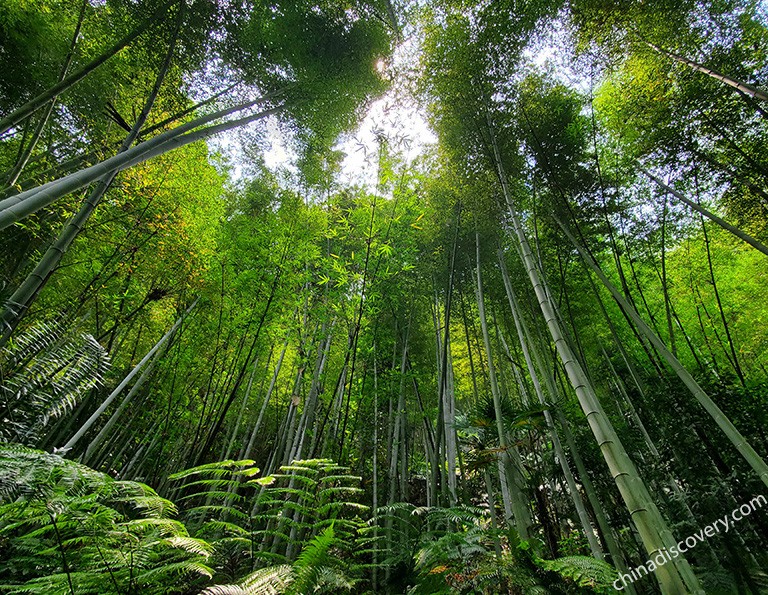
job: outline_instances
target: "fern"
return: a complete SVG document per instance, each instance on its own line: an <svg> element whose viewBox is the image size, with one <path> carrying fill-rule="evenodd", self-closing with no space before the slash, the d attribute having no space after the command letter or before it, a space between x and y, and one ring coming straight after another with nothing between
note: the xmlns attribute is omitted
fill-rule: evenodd
<svg viewBox="0 0 768 595"><path fill-rule="evenodd" d="M0 535L4 555L0 559L0 576L4 577L4 589L11 593L96 593L121 593L135 591L146 593L170 593L187 589L201 577L210 577L212 572L207 563L212 547L204 541L190 537L183 524L170 517L176 510L172 503L160 497L150 487L134 482L122 482L74 462L18 445L2 445L0 449Z"/></svg>
<svg viewBox="0 0 768 595"><path fill-rule="evenodd" d="M202 591L201 595L276 595L283 592L289 595L304 595L312 593L351 591L357 581L348 576L346 564L336 556L331 555L331 549L341 544L335 534L332 526L327 528L308 542L292 565L284 564L270 566L257 570L235 584L211 586Z"/></svg>
<svg viewBox="0 0 768 595"><path fill-rule="evenodd" d="M608 594L615 591L611 585L618 576L615 569L603 561L584 556L569 556L552 560L536 560L537 565L543 569L557 573L564 578L573 582L579 586L591 588L595 592Z"/></svg>
<svg viewBox="0 0 768 595"><path fill-rule="evenodd" d="M6 363L0 390L4 409L1 409L0 439L34 444L50 419L59 417L74 409L84 394L91 389L102 385L110 364L106 351L91 335L85 334L69 339L64 338L64 326L62 322L50 323L40 322L22 334L11 347L5 350Z"/></svg>
<svg viewBox="0 0 768 595"><path fill-rule="evenodd" d="M280 468L278 473L272 475L274 482L261 490L255 506L258 513L254 515L255 533L261 540L261 546L254 556L267 562L274 559L276 554L288 560L294 559L303 545L325 532L332 525L339 544L350 550L359 529L365 526L359 515L367 513L369 508L351 499L358 496L362 491L359 487L360 477L351 475L347 467L340 466L328 459L297 460Z"/></svg>
<svg viewBox="0 0 768 595"><path fill-rule="evenodd" d="M301 595L315 591L322 584L321 571L329 561L328 550L338 542L331 525L312 539L303 550L293 565L294 580L289 592ZM327 572L324 580L333 573Z"/></svg>
<svg viewBox="0 0 768 595"><path fill-rule="evenodd" d="M212 586L202 591L200 595L277 595L284 592L292 579L292 570L290 565L279 565L256 570L237 584Z"/></svg>
<svg viewBox="0 0 768 595"><path fill-rule="evenodd" d="M18 367L26 360L30 358L35 354L50 348L61 339L65 330L65 319L61 317L56 317L51 322L41 321L14 337L7 351L7 363L10 368Z"/></svg>
<svg viewBox="0 0 768 595"><path fill-rule="evenodd" d="M210 543L214 548L209 562L215 571L216 580L234 583L227 587L235 590L241 588L233 581L253 570L252 553L256 546L250 514L250 499L255 493L256 486L251 479L260 472L252 460L226 460L218 462L205 464L173 474L168 478L176 484L177 501L185 507L183 516L193 535Z"/></svg>
<svg viewBox="0 0 768 595"><path fill-rule="evenodd" d="M241 460L237 461L229 460L206 464L178 472L169 476L169 479L176 481L196 475L206 475L216 477L231 477L234 471L242 475L247 472L248 476L258 473L259 469L254 467L255 462L251 460Z"/></svg>
<svg viewBox="0 0 768 595"><path fill-rule="evenodd" d="M247 524L249 518L245 504L245 497L237 492L244 486L252 491L249 480L260 471L252 460L226 461L210 463L184 470L169 476L170 481L178 482L177 492L186 494L177 498L178 502L187 502L185 517L197 531L203 528L211 529L215 526L206 524L209 519L227 522ZM199 503L195 506L189 506L189 501Z"/></svg>

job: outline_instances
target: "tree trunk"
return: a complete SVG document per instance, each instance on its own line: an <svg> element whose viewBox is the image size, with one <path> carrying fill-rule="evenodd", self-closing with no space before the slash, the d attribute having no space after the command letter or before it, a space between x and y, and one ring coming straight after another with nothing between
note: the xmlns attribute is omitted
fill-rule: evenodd
<svg viewBox="0 0 768 595"><path fill-rule="evenodd" d="M766 486L768 486L768 466L752 447L744 436L739 432L728 418L699 385L693 377L666 347L658 337L626 301L614 285L609 281L596 262L576 240L567 228L560 220L555 220L579 252L586 263L597 275L616 300L625 308L643 334L648 338L664 359L672 368L702 406L713 419L756 473Z"/></svg>
<svg viewBox="0 0 768 595"><path fill-rule="evenodd" d="M387 504L390 505L394 503L396 498L398 479L398 465L399 459L402 455L401 450L402 444L402 427L404 418L406 413L405 409L406 405L405 396L405 375L408 345L408 330L406 332L400 368L400 385L398 401L396 408L393 414L392 440L391 438L392 449L389 467L389 489L388 493Z"/></svg>
<svg viewBox="0 0 768 595"><path fill-rule="evenodd" d="M270 384L266 393L257 419L252 431L248 442L244 449L239 453L239 458L244 459L249 459L252 455L252 451L262 423L264 415L270 401L282 366L289 342L290 332L286 337L279 357L274 370Z"/></svg>
<svg viewBox="0 0 768 595"><path fill-rule="evenodd" d="M628 407L630 416L641 433L651 454L656 458L660 457L659 451L649 434L630 398L623 381L615 369L604 347L600 347L604 359L611 373L615 380L616 387L621 395L624 401Z"/></svg>
<svg viewBox="0 0 768 595"><path fill-rule="evenodd" d="M731 357L731 363L742 385L746 388L746 380L739 362L738 357L730 329L723 307L713 267L709 236L704 218L700 214L700 219L707 257L708 269L717 306L728 344ZM697 200L698 203L698 175L695 175Z"/></svg>
<svg viewBox="0 0 768 595"><path fill-rule="evenodd" d="M671 302L669 294L669 287L667 275L666 258L666 231L668 207L667 197L665 193L662 215L661 238L661 282L664 301L668 335L670 344L671 351L677 358L677 352L671 310Z"/></svg>
<svg viewBox="0 0 768 595"><path fill-rule="evenodd" d="M130 33L89 63L85 65L77 71L66 77L58 83L21 106L0 121L0 135L6 132L40 108L77 83L127 46L156 23L174 2L172 1L161 6L144 22Z"/></svg>
<svg viewBox="0 0 768 595"><path fill-rule="evenodd" d="M165 347L157 352L151 362L146 367L121 403L104 426L93 440L89 443L83 456L83 463L88 464L95 468L95 460L94 456L104 440L109 434L111 430L120 418L122 413L142 386L150 377L157 363L162 357L168 344L167 342Z"/></svg>
<svg viewBox="0 0 768 595"><path fill-rule="evenodd" d="M228 460L231 456L234 446L235 441L239 432L244 414L251 394L255 376L260 360L257 355L254 361L240 408L236 420L231 429L227 443L224 449L220 452L219 460ZM268 368L274 348L274 344L270 350L267 363Z"/></svg>
<svg viewBox="0 0 768 595"><path fill-rule="evenodd" d="M169 330L152 348L102 403L99 407L79 429L75 434L59 451L67 452L73 448L82 437L94 424L101 415L118 396L133 378L161 347L166 343L179 327L185 318L197 304L198 300L196 299L179 318Z"/></svg>
<svg viewBox="0 0 768 595"><path fill-rule="evenodd" d="M439 308L437 291L435 291L435 301L434 320L436 336L436 347L438 378L438 406L435 430L434 464L431 471L431 484L433 493L436 498L439 488L443 497L448 496L449 500L455 498L455 486L453 495L449 496L445 469L442 458L442 447L445 442L447 448L448 430L446 426L447 414L446 394L448 378L448 345L450 337L450 324L455 267L455 262L460 223L461 205L459 204L456 215L455 227L449 263L449 271L445 293L445 306L444 337L442 342L440 336ZM455 452L452 466L455 471ZM446 453L446 459L450 456Z"/></svg>
<svg viewBox="0 0 768 595"><path fill-rule="evenodd" d="M372 513L373 535L373 543L378 546L378 524L377 520L378 508L378 424L379 420L378 409L378 379L376 353L376 344L374 339L373 346L373 365L374 387L373 412L372 460ZM378 547L375 547L373 551L372 585L374 593L377 592L378 584Z"/></svg>
<svg viewBox="0 0 768 595"><path fill-rule="evenodd" d="M303 459L304 450L307 434L311 432L313 436L317 431L315 424L318 401L322 385L321 381L331 348L333 324L327 329L328 325L324 322L320 331L321 336L327 333L324 339L324 344L318 351L311 384L302 412L301 420L289 460Z"/></svg>
<svg viewBox="0 0 768 595"><path fill-rule="evenodd" d="M593 389L570 347L565 340L553 304L548 296L545 281L539 273L509 189L501 158L488 113L488 125L496 167L503 194L509 210L512 227L517 238L524 264L556 348L585 415L632 519L639 532L644 546L651 559L664 548L673 546L674 540L665 521L659 512L639 474L599 402ZM678 558L658 568L656 576L666 593L673 595L703 592L684 558Z"/></svg>

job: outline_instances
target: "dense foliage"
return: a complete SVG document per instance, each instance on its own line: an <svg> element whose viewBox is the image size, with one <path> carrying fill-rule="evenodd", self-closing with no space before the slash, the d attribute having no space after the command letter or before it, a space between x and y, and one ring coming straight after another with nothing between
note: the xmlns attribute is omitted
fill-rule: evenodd
<svg viewBox="0 0 768 595"><path fill-rule="evenodd" d="M0 485L0 593L562 593L768 593L768 510L757 507L732 527L640 577L630 571L768 491L768 326L768 166L763 149L768 136L768 15L762 3L745 0L706 2L278 0L136 2L72 0L9 0L0 7ZM395 120L416 103L437 139L414 154L394 124L376 126L354 160L351 137L384 100ZM368 183L349 182L348 162L359 162Z"/></svg>

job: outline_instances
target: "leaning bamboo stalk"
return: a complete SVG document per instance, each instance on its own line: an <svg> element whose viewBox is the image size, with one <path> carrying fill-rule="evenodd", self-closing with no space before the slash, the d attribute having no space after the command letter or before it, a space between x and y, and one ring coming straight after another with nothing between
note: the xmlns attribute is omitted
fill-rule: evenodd
<svg viewBox="0 0 768 595"><path fill-rule="evenodd" d="M604 555L594 532L581 495L577 487L560 440L550 411L547 408L544 412L546 422L549 427L554 449L565 477L575 507L593 555L597 559L603 559ZM541 405L547 406L546 398L533 362L526 338L525 322L512 286L503 254L500 250L498 256L502 277L524 359L538 400Z"/></svg>
<svg viewBox="0 0 768 595"><path fill-rule="evenodd" d="M15 110L0 121L0 134L5 133L60 94L70 88L122 50L158 22L173 2L169 2L162 5L146 20L142 24L105 51L96 58L59 82Z"/></svg>
<svg viewBox="0 0 768 595"><path fill-rule="evenodd" d="M179 137L215 120L221 119L279 96L281 92L277 92L258 99L245 102L201 116L156 136L137 145L128 151L114 156L77 172L70 174L7 198L0 200L0 212L26 200L37 194L57 187L73 178L89 175L97 169L99 173L88 182L93 181L102 175L128 167L132 159L157 147L172 139Z"/></svg>
<svg viewBox="0 0 768 595"><path fill-rule="evenodd" d="M271 381L265 396L256 422L250 435L249 440L245 448L240 454L240 458L249 459L256 441L261 425L263 418L269 403L277 381L286 353L289 341L290 334L287 335L273 373Z"/></svg>
<svg viewBox="0 0 768 595"><path fill-rule="evenodd" d="M509 213L514 234L517 239L524 265L556 349L613 478L649 556L652 557L674 544L674 539L635 466L605 413L583 369L565 338L560 326L554 305L549 296L544 278L540 274L510 192L499 149L488 113L488 125L495 166ZM677 558L670 563L659 567L656 576L665 593L672 595L694 593L703 593L685 558Z"/></svg>
<svg viewBox="0 0 768 595"><path fill-rule="evenodd" d="M373 406L373 429L372 452L372 506L373 542L378 545L378 521L377 517L378 505L378 394L378 372L376 354L376 344L374 339L373 344L373 373L374 383ZM373 560L372 577L372 586L375 593L378 588L378 548L374 548L372 556Z"/></svg>
<svg viewBox="0 0 768 595"><path fill-rule="evenodd" d="M243 110L258 102L248 102L213 115L199 118L194 121L157 136L111 158L54 182L43 185L40 189L34 189L0 201L0 230L4 229L56 201L64 196L85 186L114 171L121 171L157 156L228 130L239 127L279 112L283 107L276 107L244 117L185 134L181 134L205 123L233 112Z"/></svg>
<svg viewBox="0 0 768 595"><path fill-rule="evenodd" d="M259 363L259 357L257 356L254 361L241 404L236 420L231 429L229 435L226 445L220 453L218 460L228 460L231 455L236 437L239 432L241 424L251 393L254 379ZM271 356L271 351L268 360L268 366Z"/></svg>
<svg viewBox="0 0 768 595"><path fill-rule="evenodd" d="M103 198L117 174L116 170L101 178L77 213L67 223L58 237L45 253L36 267L25 279L8 300L8 305L2 315L3 334L0 338L0 348L5 344L39 292L46 283L70 246ZM167 51L152 88L136 121L121 145L117 153L125 153L137 138L153 107L163 82L170 68L184 13L183 9L180 9L172 38L169 42Z"/></svg>
<svg viewBox="0 0 768 595"><path fill-rule="evenodd" d="M49 102L44 113L40 117L33 134L26 146L13 167L6 181L6 187L13 188L18 180L21 173L26 166L32 154L52 113L56 103L57 96L54 96ZM63 81L66 77L72 62L80 35L80 31L85 18L86 8L89 4L88 0L83 0L68 53L63 62L57 82Z"/></svg>
<svg viewBox="0 0 768 595"><path fill-rule="evenodd" d="M628 567L614 535L614 531L609 523L594 486L590 478L585 465L576 445L568 423L560 409L555 407L554 412L572 458L580 481L592 509L600 531L611 558L612 564L622 573L628 572ZM525 341L536 368L540 371L547 391L555 401L559 402L561 397L555 382L551 363L543 356L524 318L520 313L521 326L523 330ZM625 587L625 591L630 595L636 595L634 587L630 584ZM502 275L507 267L502 257Z"/></svg>
<svg viewBox="0 0 768 595"><path fill-rule="evenodd" d="M503 423L503 415L501 405L501 396L491 349L490 338L485 311L482 279L480 261L480 246L479 233L476 229L475 233L476 255L476 283L478 312L486 355L495 416L495 422L501 455L498 462L499 466L500 481L507 519L511 516L514 520L517 531L522 539L528 539L531 523L530 516L527 506L523 500L523 494L514 480L515 474L510 456L514 449L508 447L506 435Z"/></svg>
<svg viewBox="0 0 768 595"><path fill-rule="evenodd" d="M638 169L656 184L665 191L670 193L686 205L701 215L709 219L764 254L768 256L768 248L763 243L712 213L673 188L669 186L640 165L638 165Z"/></svg>
<svg viewBox="0 0 768 595"><path fill-rule="evenodd" d="M323 376L325 367L330 354L332 338L332 331L336 321L332 321L330 330L327 330L327 323L324 322L320 331L321 335L327 332L324 344L318 351L318 355L309 391L302 414L300 428L296 435L289 459L292 460L302 459L304 455L305 445L305 441L309 432L316 432L315 423L318 399L322 385L321 380Z"/></svg>
<svg viewBox="0 0 768 595"><path fill-rule="evenodd" d="M33 177L22 180L13 188L6 188L0 193L0 197L5 198L27 190L41 189L42 185L35 186L35 180L58 176L60 178L87 162L102 151L107 150L109 146L103 145L91 149L84 153L39 172ZM173 123L211 103L233 90L239 83L235 83L196 104L184 109L153 125L142 129L137 138L141 139L164 128L169 124ZM40 156L30 159L30 163L40 158Z"/></svg>
<svg viewBox="0 0 768 595"><path fill-rule="evenodd" d="M178 328L186 317L198 303L198 299L197 298L177 320L174 324L120 383L78 430L62 448L57 450L63 452L67 452L73 448L82 437L94 424L109 406L120 394L142 368L152 357L170 338Z"/></svg>
<svg viewBox="0 0 768 595"><path fill-rule="evenodd" d="M578 242L562 221L553 215L557 224L563 231L589 267L598 277L619 304L624 308L642 333L649 340L686 386L697 400L717 424L766 486L768 486L768 466L765 462L717 405L701 387L689 372L669 350L664 343L622 296L618 289L613 285L593 258Z"/></svg>
<svg viewBox="0 0 768 595"><path fill-rule="evenodd" d="M615 385L623 399L629 410L629 415L642 435L650 453L654 458L659 458L660 454L654 442L646 428L635 407L623 381L619 375L604 348L601 347L603 358L609 369L615 381Z"/></svg>
<svg viewBox="0 0 768 595"><path fill-rule="evenodd" d="M641 39L645 44L656 51L668 57L697 71L707 75L725 84L734 88L752 98L768 101L768 94L751 85L728 76L685 57L679 55L663 48L647 40Z"/></svg>
<svg viewBox="0 0 768 595"><path fill-rule="evenodd" d="M164 349L157 352L154 358L146 367L113 414L94 439L90 441L83 456L82 461L94 467L97 459L94 455L98 454L104 441L110 434L114 426L120 419L124 411L144 384L151 376L159 359L164 355Z"/></svg>

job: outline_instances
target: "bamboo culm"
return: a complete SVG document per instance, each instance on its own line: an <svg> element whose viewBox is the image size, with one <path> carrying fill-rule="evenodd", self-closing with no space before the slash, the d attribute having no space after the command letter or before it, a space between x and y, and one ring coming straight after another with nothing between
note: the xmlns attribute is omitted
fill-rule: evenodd
<svg viewBox="0 0 768 595"><path fill-rule="evenodd" d="M673 545L674 539L619 438L602 408L593 389L570 347L566 342L557 319L554 305L549 297L544 281L539 273L509 189L500 154L488 113L488 123L493 157L504 197L507 204L514 233L517 238L524 265L555 346L589 424L631 517L640 534L642 542L650 557ZM703 592L685 559L679 557L672 563L659 567L656 577L665 592L671 595L684 595Z"/></svg>
<svg viewBox="0 0 768 595"><path fill-rule="evenodd" d="M687 370L638 314L636 310L631 307L613 284L609 280L592 257L578 242L562 221L555 217L556 222L570 240L587 264L594 272L620 305L625 309L640 330L644 334L691 392L696 399L713 419L767 487L768 485L768 466L740 432L701 387Z"/></svg>
<svg viewBox="0 0 768 595"><path fill-rule="evenodd" d="M147 19L138 27L89 63L60 81L55 85L32 99L0 121L0 134L3 134L15 126L54 98L80 81L130 44L137 38L157 23L174 2L169 2L162 5Z"/></svg>
<svg viewBox="0 0 768 595"><path fill-rule="evenodd" d="M211 126L198 130L193 130L213 120L221 118L235 112L244 110L260 102L260 100L244 103L200 118L161 134L113 157L57 180L0 201L0 230L4 229L54 202L70 193L82 188L108 174L126 169L155 157L197 141L204 140L214 135L249 123L279 112L283 107L275 107L234 120Z"/></svg>
<svg viewBox="0 0 768 595"><path fill-rule="evenodd" d="M768 256L768 247L750 235L740 230L695 202L689 199L683 194L666 184L657 177L641 166L637 168L663 190L671 194L696 212L714 222L722 228L728 231L764 254Z"/></svg>
<svg viewBox="0 0 768 595"><path fill-rule="evenodd" d="M58 237L45 253L36 267L25 279L8 300L8 305L2 315L3 334L0 340L0 348L5 344L32 303L90 217L111 185L118 172L114 171L101 178L75 216L71 218ZM183 17L184 11L180 9L173 35L168 45L168 50L140 114L117 153L123 153L128 150L138 136L153 106L170 67Z"/></svg>
<svg viewBox="0 0 768 595"><path fill-rule="evenodd" d="M66 453L69 452L93 425L109 406L120 394L135 376L152 357L171 337L176 331L182 323L184 319L194 308L198 302L197 298L178 319L174 324L120 383L102 403L96 411L82 425L78 430L62 448L55 450Z"/></svg>

